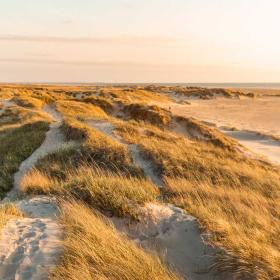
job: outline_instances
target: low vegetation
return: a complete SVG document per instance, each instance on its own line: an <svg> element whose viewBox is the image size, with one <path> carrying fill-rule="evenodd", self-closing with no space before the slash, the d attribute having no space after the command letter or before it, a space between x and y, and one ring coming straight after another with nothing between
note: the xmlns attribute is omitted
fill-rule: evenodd
<svg viewBox="0 0 280 280"><path fill-rule="evenodd" d="M160 126L167 126L170 124L171 120L170 112L155 105L151 105L151 106L144 104L132 103L134 104L125 105L122 111L123 111L127 119L135 119L133 120L148 122L155 125Z"/></svg>
<svg viewBox="0 0 280 280"><path fill-rule="evenodd" d="M1 115L0 126L0 193L2 197L13 185L13 176L22 161L28 157L42 142L48 129L50 121L46 115L38 111L45 103L54 102L58 111L64 115L63 131L67 140L75 141L75 144L42 159L38 163L23 179L22 186L25 192L35 194L52 194L63 198L61 222L64 228L65 236L64 244L65 252L58 267L53 271L51 279L174 279L178 279L162 263L157 257L146 253L119 233L100 213L110 216L137 218L137 209L150 202L154 202L159 196L164 202L175 204L194 216L200 221L202 229L211 233L210 238L213 243L224 248L228 252L217 256L217 268L234 274L235 279L279 280L280 270L280 222L280 169L267 163L248 158L238 150L237 143L217 131L196 120L174 116L170 111L151 105L151 102L169 102L169 96L177 95L207 99L221 96L229 98L238 98L245 95L241 92L230 90L159 86L77 87L40 86L35 89L28 87L7 87L0 92L13 99L18 106L12 106ZM154 170L166 186L160 191L146 179L141 169L133 165L132 158L126 146L90 126L89 120L105 120L113 123L115 128L113 133L128 143L137 145L143 157L153 163ZM0 209L0 226L6 222L9 217L17 214L13 208ZM123 118L116 119L109 115L121 107ZM186 138L176 132L173 125L180 125L184 130Z"/></svg>
<svg viewBox="0 0 280 280"><path fill-rule="evenodd" d="M136 176L142 176L143 174L139 168L135 167L132 163L132 158L127 149L128 148L95 129L79 121L72 119L68 119L64 121L63 130L67 139L70 140L82 140L81 150L82 160L85 160L87 162L96 162L100 165L112 170L117 170L129 175Z"/></svg>
<svg viewBox="0 0 280 280"><path fill-rule="evenodd" d="M166 178L167 189L166 194L169 201L185 208L188 212L197 217L207 230L211 232L213 240L215 243L226 248L232 255L223 255L219 257L216 267L227 272L232 271L238 279L276 279L279 274L280 249L279 244L280 226L278 217L280 217L279 204L279 189L270 190L264 189L265 185L260 175L256 175L254 183L251 188L245 185L230 186L225 184L219 183L214 185L210 182L201 182L198 178L197 183L181 178ZM277 175L266 181L267 185L271 179L275 184L279 179ZM268 190L271 194L265 194Z"/></svg>
<svg viewBox="0 0 280 280"><path fill-rule="evenodd" d="M74 197L82 201L92 207L108 214L120 217L126 216L132 218L137 218L137 209L147 203L155 200L159 193L157 189L148 181L144 179L129 177L125 177L120 174L106 171L97 167L89 166L85 166L75 169L68 166L65 172L64 180L60 179L56 176L51 176L51 169L47 174L41 163L41 170L34 169L23 178L22 185L23 191L35 194L54 194L66 197Z"/></svg>
<svg viewBox="0 0 280 280"><path fill-rule="evenodd" d="M143 155L154 163L156 170L165 182L167 187L164 191L165 199L170 202L184 208L198 218L204 227L212 233L212 241L225 248L232 253L232 257L226 256L220 264L233 271L243 279L250 279L251 275L256 279L278 279L274 276L280 274L280 256L279 243L280 229L279 225L280 209L279 201L280 193L280 183L279 169L257 161L246 158L236 151L218 147L212 144L199 141L190 141L173 135L169 132L163 132L157 128L147 127L144 133L137 123L130 122L129 124L120 124L116 131L127 141L139 145Z"/></svg>
<svg viewBox="0 0 280 280"><path fill-rule="evenodd" d="M25 124L19 127L2 130L0 133L0 152L1 156L0 161L0 196L3 197L7 191L11 189L13 185L13 174L18 170L20 163L33 153L36 148L40 146L44 139L49 126L49 123L40 121L29 124Z"/></svg>
<svg viewBox="0 0 280 280"><path fill-rule="evenodd" d="M238 145L236 141L226 136L216 129L214 128L210 128L210 127L195 119L191 118L187 118L179 116L175 116L174 119L177 123L181 124L186 131L190 137L191 138L197 140L207 141L219 147L225 148L231 150L235 150L237 146Z"/></svg>
<svg viewBox="0 0 280 280"><path fill-rule="evenodd" d="M0 232L2 229L10 219L17 218L22 216L22 213L17 209L15 205L11 204L2 204L0 207Z"/></svg>
<svg viewBox="0 0 280 280"><path fill-rule="evenodd" d="M106 119L107 115L101 108L94 105L85 103L83 102L68 100L61 100L63 101L58 101L56 104L58 111L67 117L70 117L82 120L89 119Z"/></svg>
<svg viewBox="0 0 280 280"><path fill-rule="evenodd" d="M66 202L61 205L63 211L61 219L65 234L65 238L63 243L65 251L60 264L53 272L50 278L52 280L62 280L66 279L73 280L78 280L82 279L86 280L99 279L119 280L128 279L142 280L151 279L174 280L179 278L167 269L155 255L149 255L119 233L114 228L107 219L97 213L93 213L90 209L83 205L72 201Z"/></svg>
<svg viewBox="0 0 280 280"><path fill-rule="evenodd" d="M44 103L42 100L35 98L34 98L30 96L20 95L22 96L16 96L11 99L11 101L15 103L20 106L35 109L41 109L43 107Z"/></svg>
<svg viewBox="0 0 280 280"><path fill-rule="evenodd" d="M92 104L101 108L106 112L108 113L112 113L114 109L114 105L112 101L109 99L107 99L102 97L90 96L92 97L87 97L83 99L84 102Z"/></svg>

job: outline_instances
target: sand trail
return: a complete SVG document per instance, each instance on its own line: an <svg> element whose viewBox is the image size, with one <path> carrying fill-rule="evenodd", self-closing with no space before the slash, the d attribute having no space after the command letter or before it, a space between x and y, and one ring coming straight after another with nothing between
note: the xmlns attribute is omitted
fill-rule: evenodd
<svg viewBox="0 0 280 280"><path fill-rule="evenodd" d="M48 279L48 272L57 262L62 250L60 242L62 238L62 232L57 220L58 210L55 199L44 196L30 197L17 201L21 180L26 173L34 166L39 159L60 148L64 142L63 137L59 130L61 124L62 118L51 106L46 105L43 110L54 119L54 123L52 123L44 141L40 147L28 158L21 164L18 171L14 176L14 188L7 196L2 203L6 202L15 201L16 206L23 212L25 218L11 219L2 231L0 243L0 280L10 280L14 279L21 280L41 280Z"/></svg>
<svg viewBox="0 0 280 280"><path fill-rule="evenodd" d="M127 234L131 239L140 244L145 248L158 251L161 256L164 256L167 262L186 279L191 280L202 280L219 279L214 272L209 269L214 263L214 256L217 249L210 246L207 242L207 235L201 234L197 219L187 214L184 210L169 204L150 203L140 209L140 222L135 225L128 226L123 220L113 218L112 220L116 227ZM134 164L140 167L144 172L147 178L151 180L157 187L162 188L164 184L154 171L152 163L143 159L137 145L128 145L119 137L113 134L114 127L111 123L104 121L87 121L88 124L123 144L127 146L132 156Z"/></svg>

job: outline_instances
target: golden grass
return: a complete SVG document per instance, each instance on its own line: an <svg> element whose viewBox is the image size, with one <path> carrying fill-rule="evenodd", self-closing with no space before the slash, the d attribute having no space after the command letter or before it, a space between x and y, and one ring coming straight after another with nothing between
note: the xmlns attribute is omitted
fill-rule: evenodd
<svg viewBox="0 0 280 280"><path fill-rule="evenodd" d="M190 213L199 218L200 222L213 234L213 242L226 248L233 255L223 256L217 264L217 268L228 272L231 271L235 273L235 277L239 279L279 279L280 265L280 245L279 241L280 231L280 225L279 221L280 213L280 209L279 190L274 192L275 196L268 197L259 191L263 186L254 186L251 188L243 186L229 187L229 185L205 183L200 182L192 183L188 180L181 178L166 178L167 188L166 192L170 201L185 208ZM255 184L260 184L256 179Z"/></svg>
<svg viewBox="0 0 280 280"><path fill-rule="evenodd" d="M134 103L153 102L169 102L170 98L166 95L161 93L160 91L156 91L152 92L148 90L146 90L142 87L132 86L127 86L121 87L101 87L99 91L99 95L107 99L110 99L115 102L127 103L136 102Z"/></svg>
<svg viewBox="0 0 280 280"><path fill-rule="evenodd" d="M0 207L0 230L4 227L9 220L14 218L21 217L24 215L17 209L15 205L11 204L2 204Z"/></svg>
<svg viewBox="0 0 280 280"><path fill-rule="evenodd" d="M10 99L13 95L11 90L10 89L2 88L0 86L0 95L1 99Z"/></svg>
<svg viewBox="0 0 280 280"><path fill-rule="evenodd" d="M99 214L93 212L85 206L74 202L64 202L62 205L62 214L61 221L64 227L65 237L63 244L64 248L64 253L60 263L53 272L49 279L54 280L62 280L66 279L73 280L90 280L95 279L122 280L126 279L143 280L149 279L153 280L165 280L178 279L175 274L169 271L156 256L148 254L134 244L116 231L109 221Z"/></svg>
<svg viewBox="0 0 280 280"><path fill-rule="evenodd" d="M82 100L84 102L92 104L101 108L107 113L112 113L114 108L113 102L109 99L103 98L104 97L100 97L90 96L92 97L87 97Z"/></svg>
<svg viewBox="0 0 280 280"><path fill-rule="evenodd" d="M279 245L280 229L279 225L280 209L280 176L279 169L270 165L247 158L238 152L224 148L218 147L210 143L198 141L190 141L148 125L143 133L143 126L133 122L127 124L119 122L116 132L127 141L131 143L138 144L144 157L151 160L157 169L158 174L166 182L167 188L164 192L166 200L186 209L199 219L202 223L212 234L213 241L223 246L233 254L228 256L224 255L221 263L225 268L234 270L238 279L248 279L244 277L250 275L255 279L276 279L280 273L280 250Z"/></svg>
<svg viewBox="0 0 280 280"><path fill-rule="evenodd" d="M69 166L65 171L65 180L58 180L56 177L46 173L45 169L40 170L35 169L30 172L23 178L21 186L24 192L36 194L57 194L62 195L65 197L71 197L73 196L83 201L92 207L104 212L123 217L128 216L133 218L137 218L138 208L148 202L155 201L159 193L155 186L147 180L133 177L124 177L123 175L106 171L96 167L90 166L82 166L77 169L72 168Z"/></svg>
<svg viewBox="0 0 280 280"><path fill-rule="evenodd" d="M231 150L235 150L238 144L235 140L226 136L215 128L210 128L210 127L195 119L191 118L187 118L179 116L175 116L174 118L176 122L177 122L185 127L186 131L191 137L197 140L208 141L217 146Z"/></svg>
<svg viewBox="0 0 280 280"><path fill-rule="evenodd" d="M11 101L15 103L20 106L35 109L41 109L43 107L44 103L42 100L25 95L20 95L22 96L16 96L11 99Z"/></svg>
<svg viewBox="0 0 280 280"><path fill-rule="evenodd" d="M188 97L196 97L202 99L209 99L214 98L217 96L229 98L238 98L241 96L245 96L252 97L250 94L248 95L241 91L235 89L217 88L208 88L198 87L178 86L170 86L168 87L163 87L162 90L166 92L173 92L180 95Z"/></svg>
<svg viewBox="0 0 280 280"><path fill-rule="evenodd" d="M87 125L83 123L73 119L66 119L63 126L64 134L68 140L83 140L81 148L82 159L88 162L96 162L100 166L113 170L121 171L126 174L134 176L142 176L143 174L140 169L134 166L133 165L131 156L126 146L121 144L110 137Z"/></svg>
<svg viewBox="0 0 280 280"><path fill-rule="evenodd" d="M170 112L155 105L150 106L146 104L134 103L133 104L129 104L124 106L123 111L127 117L134 120L148 122L157 126L167 126L169 125L171 121Z"/></svg>
<svg viewBox="0 0 280 280"><path fill-rule="evenodd" d="M78 140L81 146L79 150L60 151L41 160L35 169L26 176L23 183L25 191L33 193L49 193L75 197L104 212L119 216L137 217L136 208L156 198L157 192L152 184L143 179L143 174L140 169L133 166L131 157L126 147L80 121L88 119L104 119L112 121L116 127L115 132L128 142L139 145L142 155L153 163L159 176L165 181L166 187L162 192L163 199L184 208L198 218L204 228L212 233L211 238L214 243L225 248L230 253L218 256L217 268L221 270L232 271L237 279L279 280L280 270L280 225L280 169L271 165L247 158L235 149L235 142L195 120L178 118L154 106L141 105L145 102L167 100L168 91L178 91L187 95L196 95L202 98L212 98L217 93L231 98L244 95L230 91L212 91L192 88L162 87L149 87L44 87L35 89L22 87L13 89L20 97L24 93L39 99L40 92L49 92L57 100L57 107L66 116L63 129L68 140ZM139 259L126 250L124 255L118 233L101 218L102 226L99 227L100 217L95 215L83 205L64 203L63 222L66 232L65 246L66 250L60 265L53 274L54 279L157 279L173 279L165 268L163 274L156 258L151 257L152 264L145 259ZM123 121L110 118L99 106L110 112L106 105L120 103L128 109L127 117L142 121ZM7 137L3 145L1 137L7 132L10 110L6 117L1 116L0 126L0 154L5 153L10 143L25 143L26 134L11 141ZM173 121L179 121L191 135L187 140L171 131ZM86 96L92 100L101 99L94 105L68 99L76 92L84 92ZM138 102L141 111L131 109ZM30 117L25 113L24 123ZM32 134L27 134L31 136L26 141L33 141ZM161 113L169 118L161 118ZM95 92L99 94L98 98L94 96ZM13 112L20 109L11 108ZM14 113L13 126L16 119Z"/></svg>
<svg viewBox="0 0 280 280"><path fill-rule="evenodd" d="M5 110L5 112L1 115L0 124L0 131L9 128L13 128L19 127L24 124L37 122L41 121L46 122L51 122L51 117L50 119L49 115L42 111L39 111L26 108L18 106L12 106Z"/></svg>
<svg viewBox="0 0 280 280"><path fill-rule="evenodd" d="M101 108L94 105L85 103L83 102L67 100L59 100L56 102L56 106L59 112L63 114L64 116L83 120L88 119L106 119L107 115Z"/></svg>

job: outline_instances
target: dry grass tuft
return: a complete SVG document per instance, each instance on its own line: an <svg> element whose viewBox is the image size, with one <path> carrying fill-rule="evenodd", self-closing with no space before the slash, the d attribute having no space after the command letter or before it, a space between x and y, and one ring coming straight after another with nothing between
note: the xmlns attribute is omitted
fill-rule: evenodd
<svg viewBox="0 0 280 280"><path fill-rule="evenodd" d="M131 118L138 121L142 121L150 123L154 125L161 126L166 126L170 124L171 119L170 112L155 105L150 106L145 104L144 104L135 103L124 106L123 111L125 114L127 118Z"/></svg>
<svg viewBox="0 0 280 280"><path fill-rule="evenodd" d="M56 106L59 112L63 114L64 116L78 119L82 120L89 119L105 119L108 117L107 115L101 108L94 105L76 101L66 100L60 100L56 102Z"/></svg>
<svg viewBox="0 0 280 280"><path fill-rule="evenodd" d="M10 219L18 217L22 217L23 214L17 209L15 205L11 204L2 204L0 207L0 230L3 228Z"/></svg>
<svg viewBox="0 0 280 280"><path fill-rule="evenodd" d="M116 231L109 221L99 214L93 212L83 205L73 202L64 202L62 205L62 223L64 227L65 237L63 244L64 246L64 254L59 265L53 272L50 278L52 280L62 280L66 279L73 280L83 279L86 280L99 279L120 280L127 279L144 280L148 279L155 280L159 279L164 280L178 279L175 274L169 271L156 256L149 255L130 241Z"/></svg>
<svg viewBox="0 0 280 280"><path fill-rule="evenodd" d="M34 122L34 123L22 125L16 128L11 128L0 131L0 155L1 153L0 162L0 196L4 196L5 192L9 191L13 185L13 175L17 170L21 162L25 160L29 156L30 156L35 149L40 146L44 139L49 126L48 122Z"/></svg>
<svg viewBox="0 0 280 280"><path fill-rule="evenodd" d="M66 176L64 180L60 180L47 174L43 171L40 171L35 169L28 173L23 179L22 184L22 188L24 192L36 194L59 194L68 197L74 196L78 199L82 200L92 207L104 212L121 217L128 216L133 218L137 218L137 209L147 203L155 200L159 193L155 186L147 180L138 178L129 177L125 177L120 174L109 172L96 167L88 166L83 166L76 170L66 169Z"/></svg>
<svg viewBox="0 0 280 280"><path fill-rule="evenodd" d="M22 95L24 96L16 96L11 99L11 101L12 101L18 105L24 107L35 109L41 109L43 107L44 103L42 100L35 98L34 98L30 96L26 96Z"/></svg>
<svg viewBox="0 0 280 280"><path fill-rule="evenodd" d="M231 138L226 136L215 128L211 128L208 126L197 120L191 118L187 118L179 116L177 116L173 118L175 119L175 120L186 128L186 130L191 137L197 140L203 140L208 141L217 146L231 150L235 150L238 145L236 141Z"/></svg>
<svg viewBox="0 0 280 280"><path fill-rule="evenodd" d="M85 160L87 162L96 162L99 166L113 170L121 171L125 174L136 176L143 176L143 172L138 168L133 165L132 158L126 146L121 144L95 129L81 122L77 121L73 119L68 119L64 121L63 129L65 135L68 140L83 140L81 148L82 160Z"/></svg>
<svg viewBox="0 0 280 280"><path fill-rule="evenodd" d="M101 108L107 113L112 113L112 112L114 108L113 102L109 99L107 99L103 97L98 97L90 96L92 97L88 97L82 100L84 101L84 102L92 104Z"/></svg>

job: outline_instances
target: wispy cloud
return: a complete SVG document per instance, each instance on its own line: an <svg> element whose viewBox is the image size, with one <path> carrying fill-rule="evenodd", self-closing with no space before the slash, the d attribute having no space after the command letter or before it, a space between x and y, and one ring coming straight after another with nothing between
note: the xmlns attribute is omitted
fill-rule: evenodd
<svg viewBox="0 0 280 280"><path fill-rule="evenodd" d="M0 62L3 63L21 63L28 64L26 63L36 64L47 65L45 64L58 65L63 65L84 66L88 66L107 67L105 66L114 67L121 67L121 66L125 67L129 66L146 67L147 65L152 66L159 66L160 64L151 64L139 62L135 61L136 62L128 61L94 61L74 60L70 60L48 59L40 59L26 58L28 59L20 58L0 58Z"/></svg>
<svg viewBox="0 0 280 280"><path fill-rule="evenodd" d="M124 36L126 35L121 36L101 37L71 37L49 36L39 36L17 35L0 35L0 41L5 42L32 42L55 43L88 43L105 44L109 43L114 44L158 44L175 43L180 41L176 38L169 37L153 36L148 37L142 36Z"/></svg>

